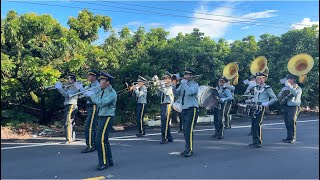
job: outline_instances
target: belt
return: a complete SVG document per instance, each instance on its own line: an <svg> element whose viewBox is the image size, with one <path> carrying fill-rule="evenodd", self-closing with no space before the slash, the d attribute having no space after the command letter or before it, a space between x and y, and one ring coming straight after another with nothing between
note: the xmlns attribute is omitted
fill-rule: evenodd
<svg viewBox="0 0 320 180"><path fill-rule="evenodd" d="M94 107L92 106L97 104L87 104L87 107Z"/></svg>

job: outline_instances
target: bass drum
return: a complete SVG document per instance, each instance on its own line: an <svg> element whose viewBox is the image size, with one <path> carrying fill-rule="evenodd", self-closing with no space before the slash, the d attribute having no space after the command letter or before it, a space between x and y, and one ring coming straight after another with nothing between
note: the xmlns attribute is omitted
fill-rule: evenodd
<svg viewBox="0 0 320 180"><path fill-rule="evenodd" d="M198 100L199 106L208 110L210 110L214 108L215 107L217 107L218 103L218 93L216 89L208 86L201 86L199 87L198 96Z"/></svg>

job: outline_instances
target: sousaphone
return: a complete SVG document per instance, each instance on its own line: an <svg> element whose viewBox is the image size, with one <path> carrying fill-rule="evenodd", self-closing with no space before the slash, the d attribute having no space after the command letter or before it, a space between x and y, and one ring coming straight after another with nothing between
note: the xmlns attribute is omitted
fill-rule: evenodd
<svg viewBox="0 0 320 180"><path fill-rule="evenodd" d="M307 78L307 74L312 68L314 64L314 62L313 58L309 55L305 53L301 53L292 57L288 62L287 67L289 72L294 75L297 76L299 76L299 81L300 83L304 83L305 82Z"/></svg>
<svg viewBox="0 0 320 180"><path fill-rule="evenodd" d="M266 80L267 80L269 73L269 68L267 66L267 58L264 56L260 56L256 58L252 61L250 68L251 73L252 75L256 75L256 73L261 72L267 75Z"/></svg>
<svg viewBox="0 0 320 180"><path fill-rule="evenodd" d="M239 68L237 64L238 63L232 62L228 64L224 67L223 72L223 76L225 77L229 80L233 79L233 85L237 85L238 83L239 74L238 73Z"/></svg>

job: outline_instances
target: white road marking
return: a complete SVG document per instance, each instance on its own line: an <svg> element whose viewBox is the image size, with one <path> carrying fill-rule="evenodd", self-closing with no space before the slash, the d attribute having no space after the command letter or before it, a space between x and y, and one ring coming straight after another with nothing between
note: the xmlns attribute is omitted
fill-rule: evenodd
<svg viewBox="0 0 320 180"><path fill-rule="evenodd" d="M14 149L24 148L31 147L47 146L50 145L58 145L62 143L60 142L58 143L48 143L34 144L22 146L9 147L5 147L1 148L1 150ZM130 135L132 136L124 136L109 138L111 140L119 140L129 138L138 138L135 136ZM320 120L318 119L315 119L311 120L307 120L297 121L297 123L302 123L315 122ZM282 125L285 123L283 122L279 123L274 123L264 124L261 126L269 126L278 125ZM232 129L243 128L248 128L252 126L250 125L245 125L243 126L233 126ZM199 132L215 130L212 128L208 129L204 129L194 130L195 132ZM152 134L148 134L143 137L153 136L160 135L162 134L160 133L154 133ZM179 132L177 131L173 132L172 133L172 134L176 134ZM5 143L0 143L3 144L7 144ZM17 144L19 144L18 142Z"/></svg>

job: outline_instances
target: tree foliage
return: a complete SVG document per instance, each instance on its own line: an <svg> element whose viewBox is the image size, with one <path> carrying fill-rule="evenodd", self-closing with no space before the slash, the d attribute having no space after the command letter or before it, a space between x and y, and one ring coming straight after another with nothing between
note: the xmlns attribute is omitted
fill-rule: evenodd
<svg viewBox="0 0 320 180"><path fill-rule="evenodd" d="M262 55L268 57L268 66L270 70L270 76L267 82L278 93L282 85L279 83L279 79L285 76L287 72L287 62L293 56L299 53L308 53L314 58L315 64L308 76L308 80L303 86L303 106L318 107L319 89L319 30L314 26L298 30L291 30L279 36L264 34L260 36L258 41L255 36L248 36L229 44L225 39L220 39L216 42L195 28L191 33L184 34L180 33L174 38L168 39L169 32L161 28L154 28L147 32L142 26L133 32L127 27L123 27L117 34L111 27L111 18L107 16L95 15L87 10L80 11L77 17L70 17L68 23L69 29L64 27L49 15L39 15L32 13L20 15L13 11L9 11L7 15L1 22L1 106L8 109L24 106L30 109L40 109L32 113L40 118L42 123L48 123L53 114L59 112L63 107L63 98L55 91L47 91L42 88L53 84L70 72L77 74L79 79L85 80L86 72L91 68L111 73L116 79L113 86L117 90L124 88L124 82L130 82L135 81L139 75L143 76L149 79L155 75L161 76L166 71L172 73L183 72L185 67L192 66L200 74L204 75L199 81L200 85L216 86L218 78L222 73L223 67L230 62L237 62L239 66L239 83L236 87L236 94L242 94L246 88L242 81L250 77L250 64L255 57ZM133 119L135 101L130 95L126 94L119 97L117 104L117 123L124 123ZM156 97L152 88L149 94L148 116L159 113L159 97ZM98 39L98 32L100 28L110 34L101 45L94 45L92 42ZM40 97L40 104L33 103L30 95L31 90ZM80 106L85 102L79 99ZM279 108L277 104L274 109Z"/></svg>

